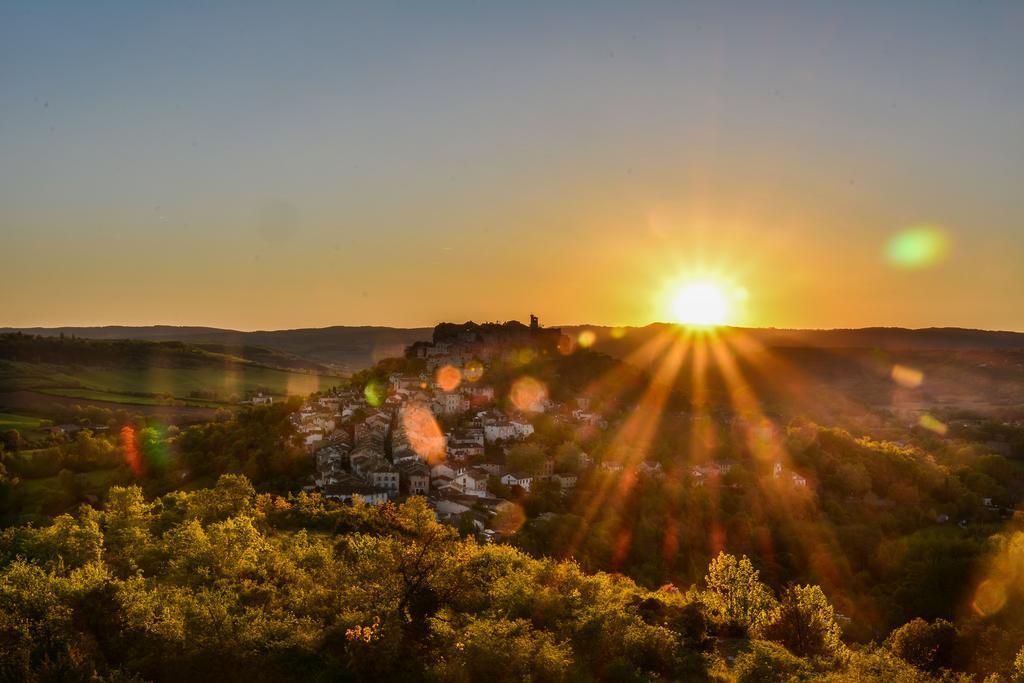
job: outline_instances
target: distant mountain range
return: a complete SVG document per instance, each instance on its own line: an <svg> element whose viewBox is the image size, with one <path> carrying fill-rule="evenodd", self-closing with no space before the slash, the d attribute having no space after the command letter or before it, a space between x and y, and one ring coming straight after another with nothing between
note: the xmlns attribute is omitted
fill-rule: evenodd
<svg viewBox="0 0 1024 683"><path fill-rule="evenodd" d="M433 328L342 327L312 328L285 330L247 332L207 327L157 325L140 327L117 326L40 328L0 328L0 332L22 332L26 334L49 336L63 335L94 339L134 339L150 341L180 341L199 345L208 350L235 355L258 361L263 359L253 357L254 349L270 349L293 359L287 363L278 358L274 365L301 368L310 363L329 366L341 371L352 372L372 365L382 358L401 356L408 344L431 339Z"/></svg>
<svg viewBox="0 0 1024 683"><path fill-rule="evenodd" d="M249 332L208 327L160 326L138 327L119 326L36 328L0 328L0 333L13 332L47 336L65 335L96 339L135 339L153 341L181 341L201 345L211 351L231 353L259 361L254 350L261 347L281 354L274 364L301 367L310 364L325 365L348 373L367 367L384 358L400 356L408 344L431 339L433 328L350 327L344 326ZM1024 349L1024 333L956 328L931 328L917 329L874 327L857 329L809 330L762 328L722 328L722 336L742 336L767 347L785 347L839 349L929 350L993 350ZM655 323L642 327L615 328L604 326L578 325L562 327L563 332L576 339L585 329L595 333L593 348L616 357L624 357L658 335L670 332L672 325ZM280 359L290 357L287 364Z"/></svg>
<svg viewBox="0 0 1024 683"><path fill-rule="evenodd" d="M724 338L744 338L769 348L870 349L894 351L949 350L1011 350L1024 349L1024 333L1007 331L991 331L950 327L913 329L889 327L821 330L723 327L717 333ZM596 336L592 347L616 357L624 357L656 336L671 332L675 326L663 323L655 323L639 328L619 328L599 326L578 326L564 327L563 331L577 337L585 330L590 330Z"/></svg>

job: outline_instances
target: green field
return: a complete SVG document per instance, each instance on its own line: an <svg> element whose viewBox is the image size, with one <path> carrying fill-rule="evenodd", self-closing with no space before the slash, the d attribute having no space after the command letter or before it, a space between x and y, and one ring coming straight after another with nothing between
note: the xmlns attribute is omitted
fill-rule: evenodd
<svg viewBox="0 0 1024 683"><path fill-rule="evenodd" d="M46 432L40 429L41 420L33 417L8 413L0 413L0 432L12 429L17 430L23 438L30 439L42 438L46 436Z"/></svg>
<svg viewBox="0 0 1024 683"><path fill-rule="evenodd" d="M152 396L142 396L126 393L121 393L114 391L100 391L96 389L81 389L77 387L55 387L38 389L41 392L53 396L67 396L71 398L84 398L88 400L104 400L116 403L125 403L131 405L163 405L175 399L159 398ZM189 405L206 405L208 401L190 399L186 401ZM210 403L215 405L218 403Z"/></svg>
<svg viewBox="0 0 1024 683"><path fill-rule="evenodd" d="M31 417L6 413L0 413L0 431L10 429L26 430L37 429L41 422L41 420Z"/></svg>
<svg viewBox="0 0 1024 683"><path fill-rule="evenodd" d="M76 367L15 361L0 361L0 391L30 390L52 395L139 405L161 405L173 400L196 406L206 407L235 402L260 389L277 396L302 395L328 388L340 382L339 377L300 373L238 363L183 368L163 367L136 368L96 367ZM192 392L205 392L200 396L194 396Z"/></svg>

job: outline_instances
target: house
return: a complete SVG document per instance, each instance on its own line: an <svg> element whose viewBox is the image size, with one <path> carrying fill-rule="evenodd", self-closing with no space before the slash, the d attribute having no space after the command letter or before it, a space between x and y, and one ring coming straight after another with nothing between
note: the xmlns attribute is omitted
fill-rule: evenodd
<svg viewBox="0 0 1024 683"><path fill-rule="evenodd" d="M580 409L572 411L572 416L577 422L581 424L593 426L603 430L607 429L608 423L603 417L595 413Z"/></svg>
<svg viewBox="0 0 1024 683"><path fill-rule="evenodd" d="M733 467L732 463L724 462L720 463L713 462L706 465L693 466L690 471L691 475L700 482L708 478L716 478L728 473Z"/></svg>
<svg viewBox="0 0 1024 683"><path fill-rule="evenodd" d="M374 487L385 490L389 492L397 494L400 489L400 475L398 470L392 465L385 462L381 462L373 466L369 471L369 481Z"/></svg>
<svg viewBox="0 0 1024 683"><path fill-rule="evenodd" d="M788 477L786 476L787 472L783 467L781 463L777 462L773 464L773 478L776 479L788 478L791 484L798 487L806 487L808 482L806 478L794 472L788 472Z"/></svg>
<svg viewBox="0 0 1024 683"><path fill-rule="evenodd" d="M357 442L372 434L376 434L383 438L388 434L391 422L391 418L390 414L383 412L378 412L366 418L363 422L359 423L354 426L354 437Z"/></svg>
<svg viewBox="0 0 1024 683"><path fill-rule="evenodd" d="M407 495L428 495L430 483L430 469L422 462L409 460L398 464L398 468L400 476L400 490Z"/></svg>
<svg viewBox="0 0 1024 683"><path fill-rule="evenodd" d="M447 463L442 462L433 466L430 471L430 479L436 479L442 477L446 477L453 481L458 473L456 469Z"/></svg>
<svg viewBox="0 0 1024 683"><path fill-rule="evenodd" d="M466 470L455 477L454 482L465 494L476 496L486 496L487 490L488 472L474 467Z"/></svg>
<svg viewBox="0 0 1024 683"><path fill-rule="evenodd" d="M323 492L324 497L333 500L344 502L352 501L357 497L367 504L379 505L387 502L389 498L388 491L371 486L352 476L348 475L335 482L324 487Z"/></svg>
<svg viewBox="0 0 1024 683"><path fill-rule="evenodd" d="M552 476L552 481L556 482L563 492L574 489L577 485L578 479L577 475L573 473L559 473Z"/></svg>
<svg viewBox="0 0 1024 683"><path fill-rule="evenodd" d="M408 443L403 443L400 445L393 445L392 455L392 459L395 464L410 461L421 461L420 457Z"/></svg>
<svg viewBox="0 0 1024 683"><path fill-rule="evenodd" d="M337 460L344 460L347 455L349 450L346 444L342 442L332 442L317 449L314 453L318 462L323 462Z"/></svg>
<svg viewBox="0 0 1024 683"><path fill-rule="evenodd" d="M464 460L484 455L484 448L482 444L479 444L474 441L462 441L448 440L447 449L449 458L456 460Z"/></svg>
<svg viewBox="0 0 1024 683"><path fill-rule="evenodd" d="M337 429L324 438L334 444L342 445L347 447L352 445L352 439L350 434L346 431L342 429Z"/></svg>
<svg viewBox="0 0 1024 683"><path fill-rule="evenodd" d="M534 433L534 426L528 421L521 418L509 420L509 423L513 429L516 436L516 438L524 439Z"/></svg>
<svg viewBox="0 0 1024 683"><path fill-rule="evenodd" d="M453 477L443 476L433 477L430 480L430 486L433 491L439 493L445 491L450 491L454 481Z"/></svg>
<svg viewBox="0 0 1024 683"><path fill-rule="evenodd" d="M481 463L477 463L476 467L486 472L492 476L500 476L502 467L498 463L490 462L483 462Z"/></svg>
<svg viewBox="0 0 1024 683"><path fill-rule="evenodd" d="M340 462L329 462L318 468L314 481L316 486L322 488L340 481L345 477L349 476Z"/></svg>
<svg viewBox="0 0 1024 683"><path fill-rule="evenodd" d="M439 413L446 415L457 415L469 409L469 401L457 392L445 392L436 396L435 401Z"/></svg>
<svg viewBox="0 0 1024 683"><path fill-rule="evenodd" d="M378 412L364 419L364 423L370 430L384 434L386 434L391 425L391 417L388 413L382 412Z"/></svg>
<svg viewBox="0 0 1024 683"><path fill-rule="evenodd" d="M464 385L463 391L466 396L473 405L484 405L493 402L495 395L494 388L490 386L480 385Z"/></svg>
<svg viewBox="0 0 1024 683"><path fill-rule="evenodd" d="M495 420L484 423L485 440L489 443L502 440L514 440L523 439L532 434L534 431L534 426L524 419L513 419L509 420Z"/></svg>
<svg viewBox="0 0 1024 683"><path fill-rule="evenodd" d="M539 477L544 479L549 478L554 474L554 458L546 458L542 463L539 471L538 472Z"/></svg>
<svg viewBox="0 0 1024 683"><path fill-rule="evenodd" d="M425 384L426 378L412 375L401 375L396 372L389 376L389 381L392 391L399 391L406 392L415 391Z"/></svg>
<svg viewBox="0 0 1024 683"><path fill-rule="evenodd" d="M482 448L485 444L485 440L484 431L480 422L475 420L467 425L459 426L451 435L451 440L465 445L472 444L476 444Z"/></svg>
<svg viewBox="0 0 1024 683"><path fill-rule="evenodd" d="M637 466L637 472L650 476L655 476L663 474L663 469L660 462L654 462L645 460Z"/></svg>
<svg viewBox="0 0 1024 683"><path fill-rule="evenodd" d="M464 503L457 497L438 499L434 504L434 508L439 515L459 515L471 509L471 506Z"/></svg>
<svg viewBox="0 0 1024 683"><path fill-rule="evenodd" d="M319 473L329 468L342 468L348 463L348 453L347 448L337 445L328 445L315 451L316 466Z"/></svg>
<svg viewBox="0 0 1024 683"><path fill-rule="evenodd" d="M350 453L349 458L350 470L357 476L366 480L370 480L370 474L377 465L386 463L382 449L379 451L375 448L369 446L367 447L358 447Z"/></svg>
<svg viewBox="0 0 1024 683"><path fill-rule="evenodd" d="M51 428L51 434L55 436L62 435L72 435L84 429L79 425L68 423L55 426Z"/></svg>
<svg viewBox="0 0 1024 683"><path fill-rule="evenodd" d="M532 474L520 473L510 473L505 475L501 479L501 483L507 486L512 487L517 486L528 492L530 491L534 477Z"/></svg>
<svg viewBox="0 0 1024 683"><path fill-rule="evenodd" d="M484 424L485 439L489 444L498 441L507 440L515 438L516 431L507 420L495 420Z"/></svg>

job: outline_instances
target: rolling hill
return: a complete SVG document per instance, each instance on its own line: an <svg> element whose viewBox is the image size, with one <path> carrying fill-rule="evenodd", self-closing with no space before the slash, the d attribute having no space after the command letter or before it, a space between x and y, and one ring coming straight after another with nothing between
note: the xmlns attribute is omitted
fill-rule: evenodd
<svg viewBox="0 0 1024 683"><path fill-rule="evenodd" d="M307 394L338 383L342 379L320 365L299 359L293 367L265 364L257 361L287 361L291 359L271 349L243 347L238 355L224 352L226 347L215 345L194 345L176 341L107 340L6 334L0 336L0 407L15 413L44 414L49 406L77 404L129 405L135 407L178 408L183 413L202 415L201 409L211 409L224 405L232 405L258 391L281 397L293 394Z"/></svg>
<svg viewBox="0 0 1024 683"><path fill-rule="evenodd" d="M0 328L0 333L19 332L44 336L69 336L101 340L132 339L150 341L177 341L189 343L212 352L240 357L260 364L299 370L353 372L370 366L380 359L401 356L405 347L415 342L430 340L433 328L399 328L364 326L353 327L343 326L250 332L216 328L160 325L141 327L109 326L102 327ZM761 328L722 328L722 336L740 336L766 347L841 349L924 350L1001 350L1024 349L1024 333L956 328L931 328L917 329L873 327L857 329L812 330ZM614 327L591 325L563 326L562 331L576 338L585 329L596 335L593 349L622 359L655 337L675 327L664 323L654 323L643 327Z"/></svg>
<svg viewBox="0 0 1024 683"><path fill-rule="evenodd" d="M107 326L98 327L24 328L0 328L0 333L13 332L44 336L60 336L107 340L130 339L159 342L178 341L198 345L209 350L241 357L276 366L300 369L318 369L309 364L342 372L353 372L370 366L383 358L401 356L405 347L416 341L430 340L432 328L349 327L341 326L270 331L254 331L250 332L204 327L153 326L142 327Z"/></svg>

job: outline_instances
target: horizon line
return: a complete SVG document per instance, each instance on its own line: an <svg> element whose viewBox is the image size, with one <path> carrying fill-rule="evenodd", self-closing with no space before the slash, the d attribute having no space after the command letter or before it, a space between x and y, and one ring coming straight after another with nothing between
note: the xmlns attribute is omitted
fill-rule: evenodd
<svg viewBox="0 0 1024 683"><path fill-rule="evenodd" d="M348 329L427 330L446 323L461 324L468 322L487 323L523 322L514 318L508 320L460 321L444 320L431 325L404 326L373 324L343 324L316 326L242 329L199 324L171 324L165 323L137 324L57 325L38 325L26 326L8 325L0 326L0 332L28 331L44 331L65 329L158 328L183 329L197 329L244 334L286 332L343 328ZM876 330L899 330L916 332L932 330L950 330L1013 334L1024 334L1024 330L983 328L958 325L931 325L923 327L908 327L896 325L867 325L855 327L791 327L736 325L716 325L720 329L751 330L765 331L832 332ZM658 325L686 327L684 324L662 321L654 321L644 324L575 323L541 326L550 329L587 327L601 329L631 328L640 329Z"/></svg>

